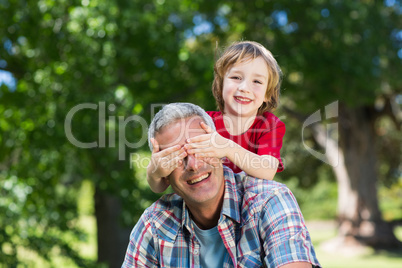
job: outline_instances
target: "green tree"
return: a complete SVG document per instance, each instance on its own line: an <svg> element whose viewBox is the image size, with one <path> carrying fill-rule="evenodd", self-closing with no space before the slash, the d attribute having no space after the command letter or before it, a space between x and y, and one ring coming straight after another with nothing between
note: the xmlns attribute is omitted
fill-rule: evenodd
<svg viewBox="0 0 402 268"><path fill-rule="evenodd" d="M185 30L193 26L193 16L198 7L197 1L37 1L0 1L0 40L5 49L0 50L1 69L12 74L17 81L16 88L1 85L0 104L0 161L1 209L0 234L1 262L14 267L21 262L21 247L33 250L50 262L52 258L52 252L56 250L80 266L92 265L81 257L72 241L85 238L77 225L77 192L84 180L90 180L95 186L95 214L97 221L98 245L98 262L117 267L121 265L127 244L130 230L144 208L157 197L146 188L142 187L144 178L135 178L135 165L130 166L130 153L135 153L146 136L146 128L138 118L149 118L152 112L150 104L203 96L211 78L213 51L206 57L200 53L190 60L190 55L195 46L187 38Z"/></svg>
<svg viewBox="0 0 402 268"><path fill-rule="evenodd" d="M15 89L3 84L0 91L0 213L6 217L0 217L0 261L12 267L22 262L20 248L29 248L50 261L55 251L82 267L94 264L82 258L72 241L85 238L77 225L77 193L83 181L88 179L94 185L98 240L98 262L117 267L121 264L130 230L144 208L157 197L148 190L143 178L136 178L135 164L130 168L130 154L140 149L133 145L147 134L137 115L149 122L156 104L177 101L192 101L208 109L215 109L210 90L216 41L220 47L238 39L258 40L274 53L285 73L283 103L294 115L300 118L339 100L340 147L331 147L340 158L339 165L333 169L339 184L339 215L341 236L354 238L372 245L388 245L396 243L391 227L382 221L376 196L378 177L376 167L379 160L386 164L386 174L396 174L401 161L401 150L399 136L380 139L378 135L378 119L387 114L400 126L400 119L394 114L395 101L401 92L401 34L402 26L400 1L330 1L316 0L294 1L189 1L185 0L89 1L14 1L0 1L0 39L4 49L0 49L0 69L11 73L17 81ZM324 127L313 124L312 134L320 145ZM385 146L393 147L395 153L387 155L381 152ZM299 177L312 177L311 173L304 171ZM71 134L67 131L69 124L67 118L71 118ZM302 140L288 140L294 146ZM87 144L78 146L74 139Z"/></svg>

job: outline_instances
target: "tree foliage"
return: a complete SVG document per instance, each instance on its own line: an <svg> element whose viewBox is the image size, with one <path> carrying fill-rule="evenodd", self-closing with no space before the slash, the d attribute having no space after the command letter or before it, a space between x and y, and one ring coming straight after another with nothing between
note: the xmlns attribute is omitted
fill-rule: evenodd
<svg viewBox="0 0 402 268"><path fill-rule="evenodd" d="M211 79L211 61L201 55L197 57L197 63L189 63L190 47L186 46L185 30L192 25L192 15L198 3L175 1L53 1L1 1L0 6L2 17L0 24L0 39L4 48L0 53L2 69L11 73L17 81L16 88L10 88L6 85L1 85L0 104L0 128L1 198L0 208L3 216L0 220L0 246L3 250L1 261L12 266L16 265L18 252L23 247L35 251L47 260L53 249L57 248L81 266L84 262L74 248L60 234L70 233L76 239L85 239L75 223L77 216L77 192L83 180L92 180L98 192L118 197L123 204L122 225L131 226L143 209L156 196L140 186L144 178L135 178L135 169L130 168L129 155L139 149L132 145L146 135L146 129L135 120L125 121L131 116L137 115L149 119L151 103L165 102L192 96L205 90L199 84ZM71 115L73 137L83 143L97 142L93 148L80 148L71 143L65 128L66 118L73 109L82 104L91 104L93 108L82 109ZM202 75L198 69L210 71Z"/></svg>

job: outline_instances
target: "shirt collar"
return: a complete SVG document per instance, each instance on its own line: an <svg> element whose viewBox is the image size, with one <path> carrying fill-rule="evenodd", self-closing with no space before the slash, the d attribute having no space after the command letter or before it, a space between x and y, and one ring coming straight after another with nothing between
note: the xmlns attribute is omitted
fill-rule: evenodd
<svg viewBox="0 0 402 268"><path fill-rule="evenodd" d="M190 216L190 212L187 207L184 201L183 200L182 215L182 221L181 226L183 230L184 230L186 227L188 231L192 232L193 227L192 226L192 221Z"/></svg>
<svg viewBox="0 0 402 268"><path fill-rule="evenodd" d="M235 221L239 223L240 223L240 206L239 202L240 202L238 193L237 188L236 182L233 171L229 168L225 166L224 166L225 188L224 198L222 210L222 215L229 217Z"/></svg>

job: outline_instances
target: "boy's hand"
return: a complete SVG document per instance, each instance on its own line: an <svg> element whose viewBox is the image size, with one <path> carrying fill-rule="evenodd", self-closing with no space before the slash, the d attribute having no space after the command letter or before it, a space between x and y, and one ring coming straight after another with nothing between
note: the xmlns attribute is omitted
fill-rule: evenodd
<svg viewBox="0 0 402 268"><path fill-rule="evenodd" d="M213 157L203 157L199 159L203 160L202 161L214 167L215 168L223 165L221 160L219 158Z"/></svg>
<svg viewBox="0 0 402 268"><path fill-rule="evenodd" d="M200 123L201 126L207 134L197 136L190 139L187 139L187 143L184 147L188 154L194 154L198 158L222 158L227 156L227 152L231 146L231 141L223 137L215 131L211 131L213 130L203 122Z"/></svg>
<svg viewBox="0 0 402 268"><path fill-rule="evenodd" d="M184 148L178 145L170 147L161 151L160 150L159 145L155 139L151 138L150 140L153 146L151 161L148 166L148 174L153 178L162 178L166 177L172 173L178 166L182 164L182 159L188 156Z"/></svg>

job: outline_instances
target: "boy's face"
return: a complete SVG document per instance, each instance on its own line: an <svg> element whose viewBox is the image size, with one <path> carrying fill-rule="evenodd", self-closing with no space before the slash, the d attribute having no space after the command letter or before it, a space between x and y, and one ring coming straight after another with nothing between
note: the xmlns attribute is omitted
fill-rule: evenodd
<svg viewBox="0 0 402 268"><path fill-rule="evenodd" d="M258 57L255 59L242 61L229 68L224 77L222 95L224 102L224 114L240 117L249 117L256 116L259 108L267 100L266 93L268 82L268 68L266 63L262 57Z"/></svg>

